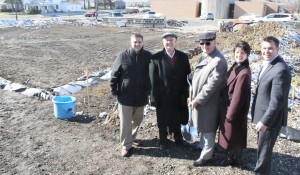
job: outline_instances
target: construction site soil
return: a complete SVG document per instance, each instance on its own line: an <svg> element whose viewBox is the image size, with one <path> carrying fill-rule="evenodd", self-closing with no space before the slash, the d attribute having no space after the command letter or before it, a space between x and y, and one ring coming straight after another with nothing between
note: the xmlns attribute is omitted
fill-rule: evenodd
<svg viewBox="0 0 300 175"><path fill-rule="evenodd" d="M170 149L166 151L160 150L158 146L158 132L155 111L150 111L145 117L140 129L138 137L144 145L134 149L132 157L126 158L120 156L121 148L119 141L119 123L117 118L105 124L105 118L98 117L100 112L112 112L112 107L115 101L109 94L109 82L106 81L96 86L87 87L71 96L76 97L76 112L84 111L83 113L70 120L60 120L55 118L53 112L53 104L51 100L42 101L35 97L30 97L11 91L0 90L0 174L124 174L223 174L251 174L256 161L257 136L253 125L249 119L248 128L248 143L247 148L244 152L244 168L230 166L225 167L220 166L220 160L225 158L224 151L216 146L212 161L208 166L193 168L192 161L198 158L201 153L190 145L179 146L171 141ZM49 89L63 85L75 80L85 74L87 67L90 72L110 68L115 58L116 54L130 46L129 38L132 32L139 32L144 35L145 49L149 50L154 53L162 48L161 33L172 30L177 31L178 37L177 48L184 51L190 50L199 46L196 41L198 33L186 31L176 28L159 29L106 27L87 27L71 25L59 25L48 28L42 29L32 29L12 28L0 29L0 77L16 83L28 82L27 86L45 89ZM221 50L231 50L236 42L241 39L249 42L255 52L259 54L260 46L260 38L267 35L273 35L280 38L286 30L274 23L265 23L253 27L249 26L240 27L238 31L217 33L217 47ZM300 168L300 144L283 138L278 138L274 150L271 174L291 174ZM299 113L290 112L288 124L295 127ZM296 45L292 53L299 54L299 46ZM190 60L193 65L196 61L197 55Z"/></svg>

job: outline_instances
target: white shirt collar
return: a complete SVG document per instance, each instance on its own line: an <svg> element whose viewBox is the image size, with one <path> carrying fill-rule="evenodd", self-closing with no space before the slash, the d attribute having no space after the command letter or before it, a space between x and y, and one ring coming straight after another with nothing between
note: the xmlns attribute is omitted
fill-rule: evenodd
<svg viewBox="0 0 300 175"><path fill-rule="evenodd" d="M263 64L265 65L266 64L270 64L274 59L278 57L278 55L275 56L275 57L268 61L264 61Z"/></svg>
<svg viewBox="0 0 300 175"><path fill-rule="evenodd" d="M170 53L166 51L166 52L170 58L173 58L175 54L175 50L171 53Z"/></svg>

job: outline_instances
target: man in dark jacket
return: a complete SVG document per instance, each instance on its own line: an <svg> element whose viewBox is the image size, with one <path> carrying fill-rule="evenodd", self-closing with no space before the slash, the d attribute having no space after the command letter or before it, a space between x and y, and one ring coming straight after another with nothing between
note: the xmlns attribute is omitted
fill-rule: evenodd
<svg viewBox="0 0 300 175"><path fill-rule="evenodd" d="M151 91L151 104L156 107L158 128L159 128L160 148L164 150L168 148L168 141L167 139L168 133L174 133L174 138L176 143L181 144L183 142L181 133L180 124L186 124L188 120L188 110L187 105L188 89L187 76L190 72L190 66L188 56L184 53L176 49L175 48L177 39L177 35L173 33L168 32L162 35L163 41L164 49L153 55L150 65L150 76L152 88Z"/></svg>
<svg viewBox="0 0 300 175"><path fill-rule="evenodd" d="M118 54L113 64L110 83L111 90L111 94L117 97L118 101L118 109L120 120L120 139L122 147L121 155L124 157L130 156L132 149L132 145L138 145L138 142L136 142L136 138L137 132L141 123L143 119L143 113L144 107L148 102L148 97L150 92L149 63L152 55L150 52L143 49L143 36L140 34L133 34L131 37L131 48L128 49Z"/></svg>
<svg viewBox="0 0 300 175"><path fill-rule="evenodd" d="M257 153L258 159L254 170L254 174L261 175L266 175L270 174L271 161L273 148L276 141L278 135L282 126L286 126L287 122L288 108L288 97L291 80L290 70L288 66L283 59L283 58L278 55L279 47L279 40L272 36L268 36L263 39L261 46L261 50L263 58L264 58L263 67L259 74L259 76L256 91L253 102L251 111L252 115L252 120L256 125L256 130L258 134L258 146Z"/></svg>

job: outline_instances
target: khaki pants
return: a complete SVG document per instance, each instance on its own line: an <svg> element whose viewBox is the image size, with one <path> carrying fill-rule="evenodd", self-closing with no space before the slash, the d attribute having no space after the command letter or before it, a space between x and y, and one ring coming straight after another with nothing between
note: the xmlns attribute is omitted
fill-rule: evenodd
<svg viewBox="0 0 300 175"><path fill-rule="evenodd" d="M136 138L137 133L141 123L143 119L143 116L144 106L140 107L136 107L121 105L119 102L118 104L118 109L120 120L120 141L123 149L129 149L132 147L132 143Z"/></svg>

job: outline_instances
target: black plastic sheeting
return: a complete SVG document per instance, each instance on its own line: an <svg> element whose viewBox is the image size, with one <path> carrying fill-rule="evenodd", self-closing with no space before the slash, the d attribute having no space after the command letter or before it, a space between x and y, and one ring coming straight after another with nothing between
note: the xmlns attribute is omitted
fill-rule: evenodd
<svg viewBox="0 0 300 175"><path fill-rule="evenodd" d="M288 126L284 127L282 127L280 133L280 137L283 138L287 138L285 139L293 141L297 142L300 142L300 131L294 128L292 128Z"/></svg>

